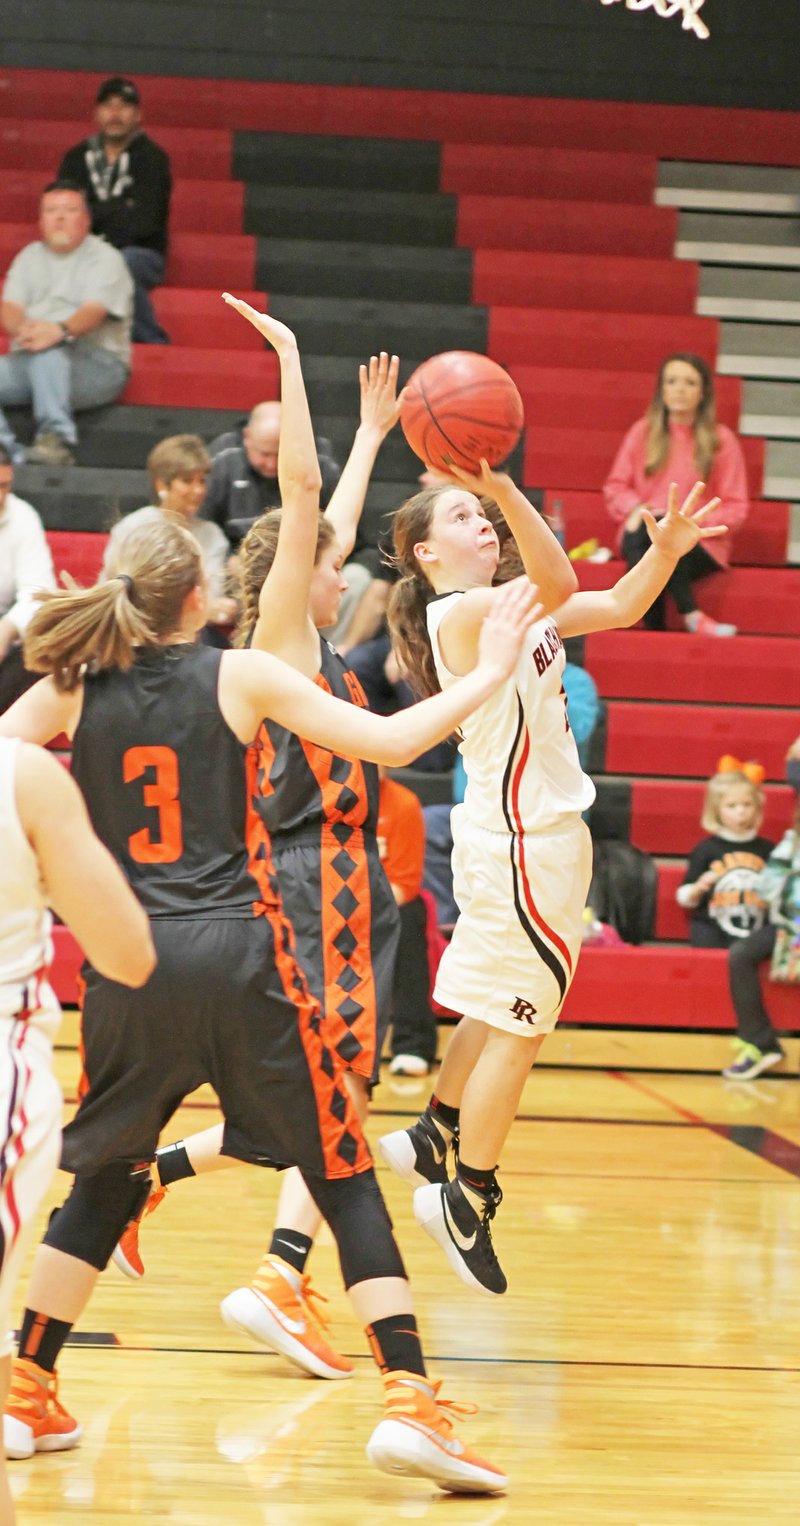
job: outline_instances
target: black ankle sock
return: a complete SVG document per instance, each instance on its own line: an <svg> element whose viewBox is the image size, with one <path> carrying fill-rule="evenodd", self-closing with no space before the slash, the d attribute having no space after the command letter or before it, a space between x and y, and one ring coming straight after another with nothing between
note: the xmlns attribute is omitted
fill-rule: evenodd
<svg viewBox="0 0 800 1526"><path fill-rule="evenodd" d="M460 1184L465 1188L485 1199L491 1199L499 1190L499 1186L496 1176L496 1167L492 1169L482 1168L472 1168L459 1158L457 1165L457 1178Z"/></svg>
<svg viewBox="0 0 800 1526"><path fill-rule="evenodd" d="M290 1229L276 1228L273 1233L268 1253L279 1257L302 1275L305 1270L305 1265L313 1244L312 1238L306 1235Z"/></svg>
<svg viewBox="0 0 800 1526"><path fill-rule="evenodd" d="M72 1328L72 1324L54 1319L26 1307L24 1311L19 1340L19 1357L29 1360L49 1372L53 1372L61 1350Z"/></svg>
<svg viewBox="0 0 800 1526"><path fill-rule="evenodd" d="M184 1143L181 1141L158 1149L156 1153L156 1162L160 1179L162 1186L167 1187L178 1181L192 1176L196 1174L189 1160Z"/></svg>
<svg viewBox="0 0 800 1526"><path fill-rule="evenodd" d="M416 1374L424 1378L426 1373L423 1355L415 1317L411 1314L397 1314L377 1320L367 1327L366 1331L372 1353L382 1373L403 1371Z"/></svg>
<svg viewBox="0 0 800 1526"><path fill-rule="evenodd" d="M452 1134L457 1133L459 1121L459 1108L444 1103L433 1093L427 1110L438 1125L442 1125Z"/></svg>

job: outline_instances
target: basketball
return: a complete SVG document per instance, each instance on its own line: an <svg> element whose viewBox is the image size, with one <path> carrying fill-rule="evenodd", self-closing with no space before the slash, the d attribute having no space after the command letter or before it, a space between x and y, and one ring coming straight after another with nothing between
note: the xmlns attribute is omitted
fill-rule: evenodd
<svg viewBox="0 0 800 1526"><path fill-rule="evenodd" d="M416 369L406 385L401 414L402 429L412 450L430 469L445 469L453 465L469 472L479 472L481 457L493 466L504 460L519 440L524 421L523 403L514 382L501 366L486 356L474 352L454 351L433 356Z"/></svg>

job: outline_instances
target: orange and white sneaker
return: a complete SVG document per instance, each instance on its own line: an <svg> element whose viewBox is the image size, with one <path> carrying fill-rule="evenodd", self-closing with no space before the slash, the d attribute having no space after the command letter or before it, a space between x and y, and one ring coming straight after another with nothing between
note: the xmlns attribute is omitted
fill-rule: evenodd
<svg viewBox="0 0 800 1526"><path fill-rule="evenodd" d="M279 1257L267 1254L263 1260L251 1286L237 1289L221 1302L221 1314L225 1324L263 1348L280 1353L309 1374L328 1379L349 1378L353 1372L353 1364L330 1345L323 1334L329 1323L318 1306L329 1301L312 1288L309 1276L298 1272Z"/></svg>
<svg viewBox="0 0 800 1526"><path fill-rule="evenodd" d="M36 1451L55 1451L74 1448L82 1438L82 1428L66 1411L58 1400L56 1375L47 1371L28 1359L18 1358L13 1363L11 1379L3 1420L5 1457L9 1459L30 1458Z"/></svg>
<svg viewBox="0 0 800 1526"><path fill-rule="evenodd" d="M416 1374L399 1371L385 1374L386 1400L385 1416L373 1433L366 1448L368 1460L382 1471L428 1478L445 1491L471 1493L491 1493L506 1490L507 1476L469 1448L454 1432L448 1412L465 1415L475 1413L478 1406L439 1399L440 1382L430 1383Z"/></svg>
<svg viewBox="0 0 800 1526"><path fill-rule="evenodd" d="M113 1252L111 1259L121 1272L132 1280L139 1280L145 1276L145 1270L139 1248L139 1233L142 1221L160 1205L167 1193L167 1187L155 1186L136 1219L132 1220L125 1230Z"/></svg>

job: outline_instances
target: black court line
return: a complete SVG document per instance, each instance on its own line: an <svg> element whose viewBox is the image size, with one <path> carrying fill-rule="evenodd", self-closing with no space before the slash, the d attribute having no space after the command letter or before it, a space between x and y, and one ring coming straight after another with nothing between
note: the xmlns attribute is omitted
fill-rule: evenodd
<svg viewBox="0 0 800 1526"><path fill-rule="evenodd" d="M800 1365L764 1366L747 1364L628 1361L573 1358L569 1359L543 1358L511 1358L492 1355L458 1355L440 1352L431 1354L426 1351L426 1360L432 1362L448 1362L509 1367L518 1366L528 1367L533 1366L559 1368L585 1367L595 1369L714 1372L737 1372L779 1374L800 1372ZM114 1348L125 1352L179 1355L239 1356L255 1359L271 1358L280 1359L279 1353L228 1348L195 1348L127 1343L112 1333L92 1335L86 1333L68 1336L66 1345L79 1344L100 1349ZM360 1351L344 1353L351 1360L373 1366L373 1357Z"/></svg>
<svg viewBox="0 0 800 1526"><path fill-rule="evenodd" d="M700 1127L779 1168L795 1178L800 1180L800 1146L774 1131L762 1126L739 1124L716 1124L678 1103L623 1071L608 1071L610 1076L657 1101L679 1116L685 1126Z"/></svg>

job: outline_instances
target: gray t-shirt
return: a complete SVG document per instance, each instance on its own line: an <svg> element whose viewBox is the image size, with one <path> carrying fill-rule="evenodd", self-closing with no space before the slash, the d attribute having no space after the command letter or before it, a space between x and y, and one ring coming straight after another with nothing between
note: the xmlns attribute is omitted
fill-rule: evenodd
<svg viewBox="0 0 800 1526"><path fill-rule="evenodd" d="M65 254L55 252L40 240L24 247L12 261L3 290L3 300L23 308L27 317L64 324L85 302L97 302L107 310L108 316L97 328L75 342L83 348L101 347L116 355L126 366L130 366L130 343L133 303L133 282L124 259L119 252L100 238L90 233L77 248Z"/></svg>
<svg viewBox="0 0 800 1526"><path fill-rule="evenodd" d="M227 559L230 553L227 538L216 524L196 516L185 519L185 525L200 545L209 581L209 594L212 599L222 598L225 593ZM101 577L107 577L111 556L116 553L126 537L133 529L160 520L162 512L159 507L150 505L136 510L126 515L113 525L104 558Z"/></svg>

